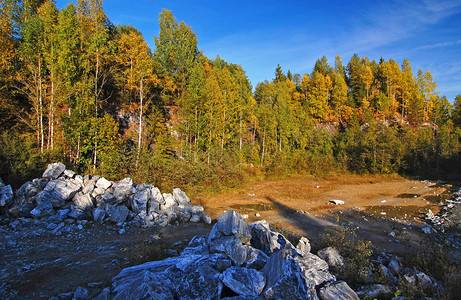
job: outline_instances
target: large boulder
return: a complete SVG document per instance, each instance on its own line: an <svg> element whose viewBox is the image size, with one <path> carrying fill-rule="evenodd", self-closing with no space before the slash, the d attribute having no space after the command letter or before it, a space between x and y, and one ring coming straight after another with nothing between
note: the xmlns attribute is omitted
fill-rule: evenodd
<svg viewBox="0 0 461 300"><path fill-rule="evenodd" d="M182 208L186 207L191 205L191 202L187 195L186 195L184 191L183 192L180 188L176 188L174 189L173 190L173 197L177 205Z"/></svg>
<svg viewBox="0 0 461 300"><path fill-rule="evenodd" d="M251 239L250 241L252 246L258 249L264 251L268 255L272 254L271 239L271 233L269 225L266 221L259 221L249 225L249 228L251 232Z"/></svg>
<svg viewBox="0 0 461 300"><path fill-rule="evenodd" d="M266 278L266 285L263 292L263 296L266 298L275 299L309 299L309 289L300 267L292 258L289 248L274 253L270 256L269 260L262 271Z"/></svg>
<svg viewBox="0 0 461 300"><path fill-rule="evenodd" d="M74 197L73 202L75 207L82 210L91 210L93 207L93 201L91 195L87 194L78 194Z"/></svg>
<svg viewBox="0 0 461 300"><path fill-rule="evenodd" d="M342 281L337 281L335 282L329 283L319 289L319 295L320 299L325 300L359 300L358 295L350 288L346 282Z"/></svg>
<svg viewBox="0 0 461 300"><path fill-rule="evenodd" d="M248 225L240 215L232 210L220 215L217 222L208 236L198 236L192 239L180 256L125 269L112 281L113 292L111 296L116 299L133 298L155 299L160 298L199 299L217 299L228 296L236 296L231 299L319 299L317 292L322 290L323 299L357 299L357 295L344 283L336 281L334 276L328 273L328 264L307 250L308 240L304 238L297 249L281 235L270 231L267 223L263 222ZM262 249L269 249L269 257ZM249 234L255 228L254 236ZM261 249L257 249L253 244L257 244ZM166 210L173 210L172 206Z"/></svg>
<svg viewBox="0 0 461 300"><path fill-rule="evenodd" d="M52 215L54 213L53 206L52 202L48 199L44 199L37 205L39 206L35 207L31 212L30 210L30 215L31 215L36 218L41 218L43 217Z"/></svg>
<svg viewBox="0 0 461 300"><path fill-rule="evenodd" d="M152 262L122 270L122 272L112 280L112 299L219 299L222 289L222 283L219 279L219 273L214 269L210 265L215 258L209 255L182 255L178 257L170 258L165 260Z"/></svg>
<svg viewBox="0 0 461 300"><path fill-rule="evenodd" d="M130 201L131 207L134 213L138 214L143 213L141 212L147 213L147 207L149 199L151 195L150 189L146 189L139 191L139 190L131 197Z"/></svg>
<svg viewBox="0 0 461 300"><path fill-rule="evenodd" d="M129 209L126 206L122 205L118 205L120 206L115 206L111 207L107 210L107 214L108 214L111 221L116 224L125 222L127 218L129 213Z"/></svg>
<svg viewBox="0 0 461 300"><path fill-rule="evenodd" d="M224 236L218 239L213 239L209 244L211 254L212 253L225 253L232 261L236 266L242 266L246 262L247 258L247 250L240 240L238 236Z"/></svg>
<svg viewBox="0 0 461 300"><path fill-rule="evenodd" d="M71 200L74 196L82 187L76 184L71 181L62 179L61 178L54 180L50 180L45 187L43 191L47 195L41 195L41 197L45 197L49 198L52 202L54 207L60 207L64 206L66 201ZM37 202L40 202L37 198L40 193L35 196Z"/></svg>
<svg viewBox="0 0 461 300"><path fill-rule="evenodd" d="M233 210L229 210L219 216L216 226L217 231L224 235L228 236L232 235L237 236L244 240L250 241L251 237L250 231L248 225L243 217L239 214Z"/></svg>
<svg viewBox="0 0 461 300"><path fill-rule="evenodd" d="M59 163L53 163L48 165L47 169L45 171L42 176L43 178L56 179L60 176L62 175L66 168L66 167L63 163L57 162Z"/></svg>
<svg viewBox="0 0 461 300"><path fill-rule="evenodd" d="M327 263L323 260L317 256L311 253L308 253L303 256L295 256L294 259L301 269L303 273L305 278L309 278L310 282L308 283L313 285L310 287L317 287L327 282L335 281L335 276L329 273L329 267Z"/></svg>
<svg viewBox="0 0 461 300"><path fill-rule="evenodd" d="M133 187L133 183L131 178L126 178L113 185L113 193L115 200L117 204L121 203L127 200L131 197L131 195L135 193L136 189Z"/></svg>
<svg viewBox="0 0 461 300"><path fill-rule="evenodd" d="M224 271L221 277L222 282L229 288L236 293L240 295L256 296L260 295L263 290L266 283L265 276L260 272L256 270L239 267L231 267Z"/></svg>

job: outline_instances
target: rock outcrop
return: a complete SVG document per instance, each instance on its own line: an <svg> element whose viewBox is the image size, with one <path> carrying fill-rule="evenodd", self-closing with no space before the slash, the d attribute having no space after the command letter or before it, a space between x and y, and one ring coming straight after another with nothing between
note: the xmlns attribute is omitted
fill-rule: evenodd
<svg viewBox="0 0 461 300"><path fill-rule="evenodd" d="M238 299L357 299L357 295L344 281L336 281L335 277L328 272L328 264L317 256L309 252L309 241L305 238L301 239L299 246L295 247L280 234L270 230L266 222L247 224L242 216L232 209L221 215L208 236L198 236L192 239L187 248L178 256L124 269L121 273L112 280L111 298L116 299L162 299L166 298L189 299L217 299L231 297Z"/></svg>
<svg viewBox="0 0 461 300"><path fill-rule="evenodd" d="M126 178L115 183L99 176L77 175L72 170L66 170L65 164L59 163L49 164L41 179L35 179L24 184L13 194L11 187L5 185L0 181L0 206L8 211L12 216L17 217L35 218L39 219L48 218L50 222L58 224L68 218L93 221L101 223L105 221L120 224L129 221L136 225L147 227L156 226L164 226L177 222L197 222L201 220L207 223L211 223L211 218L205 214L202 205L192 205L186 194L179 188L174 189L172 194L162 194L159 189L153 186L144 184L134 184L130 178Z"/></svg>

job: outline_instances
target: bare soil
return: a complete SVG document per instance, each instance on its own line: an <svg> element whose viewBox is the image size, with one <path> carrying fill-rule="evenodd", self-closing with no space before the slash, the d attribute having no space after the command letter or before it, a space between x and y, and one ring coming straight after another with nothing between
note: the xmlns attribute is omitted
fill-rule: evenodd
<svg viewBox="0 0 461 300"><path fill-rule="evenodd" d="M194 200L204 206L206 211L214 218L229 208L248 216L248 221L252 222L264 219L273 225L296 235L308 237L314 245L329 228L339 226L349 226L357 229L359 237L371 241L376 248L397 254L408 251L408 244L417 245L424 244L428 238L420 228L427 226L421 218L430 210L436 214L439 210L440 202L450 198L454 185L407 179L401 177L344 175L331 177L293 176L285 179L256 182L240 189L216 195L200 195ZM344 205L334 205L331 200L344 200Z"/></svg>
<svg viewBox="0 0 461 300"><path fill-rule="evenodd" d="M191 200L195 204L201 204L214 220L225 210L233 209L247 216L248 222L265 219L273 226L295 235L308 237L315 248L322 235L329 229L341 226L351 226L357 229L359 237L370 240L377 249L397 254L408 252L409 247L426 243L429 238L421 229L425 224L420 217L430 209L437 214L439 202L450 198L451 185L381 176L376 177L347 175L331 177L295 176L279 180L253 182L240 189L213 195L197 195ZM88 223L83 229L59 236L46 233L46 224L31 225L27 224L15 229L10 226L0 226L0 299L8 297L22 299L44 299L57 294L74 291L79 286L87 288L94 295L104 287L110 286L110 280L126 267L174 255L174 250L180 252L194 235L208 234L212 226L201 223L190 223L164 228L126 228L125 234L119 235L119 227ZM343 200L344 205L335 205L329 200ZM26 234L34 231L42 233L36 235Z"/></svg>

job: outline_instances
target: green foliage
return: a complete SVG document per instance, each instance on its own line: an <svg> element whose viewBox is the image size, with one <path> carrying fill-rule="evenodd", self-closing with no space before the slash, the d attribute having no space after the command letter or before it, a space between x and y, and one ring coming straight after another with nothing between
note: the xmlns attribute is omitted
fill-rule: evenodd
<svg viewBox="0 0 461 300"><path fill-rule="evenodd" d="M337 220L338 226L334 227L329 227L327 232L321 236L321 248L326 247L335 247L344 258L344 266L337 271L337 276L339 279L346 280L353 287L359 287L362 285L370 283L368 275L371 270L372 266L370 259L373 254L372 245L370 241L365 241L358 238L356 231L360 228L349 225L339 225L339 220Z"/></svg>
<svg viewBox="0 0 461 300"><path fill-rule="evenodd" d="M0 150L4 159L2 176L14 180L29 178L47 163L56 160L64 161L76 171L101 174L112 179L127 176L164 187L183 186L197 190L217 190L238 186L250 176L268 175L277 176L299 172L321 174L326 172L387 173L401 172L424 176L456 176L457 169L449 167L460 162L460 118L458 97L453 111L448 100L436 91L437 85L428 71L413 75L410 63L405 58L401 67L392 59L375 62L355 54L345 67L340 57L335 56L335 67L330 66L325 56L316 61L312 74L285 74L280 65L276 67L274 80L258 83L254 92L243 67L219 58L210 59L198 50L197 36L185 22L178 22L172 12L164 9L159 16L160 31L156 37L153 54L137 28L126 25L114 27L105 14L100 0L79 0L59 11L53 1L29 1L23 8L10 1L2 1L0 35L2 57L0 61L0 124L3 140Z"/></svg>

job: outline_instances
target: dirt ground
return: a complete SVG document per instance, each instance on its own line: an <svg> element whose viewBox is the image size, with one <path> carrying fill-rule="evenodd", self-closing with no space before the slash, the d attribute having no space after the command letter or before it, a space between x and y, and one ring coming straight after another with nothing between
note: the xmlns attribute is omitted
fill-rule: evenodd
<svg viewBox="0 0 461 300"><path fill-rule="evenodd" d="M425 242L427 237L420 228L427 226L421 219L429 209L436 214L439 210L439 203L450 198L453 190L457 185L405 179L400 177L370 176L361 176L348 175L335 177L295 176L284 179L253 183L241 189L217 195L200 195L194 200L204 206L206 211L214 218L224 211L230 208L248 216L248 221L252 222L264 219L273 225L298 235L308 237L314 245L321 236L330 227L346 225L357 229L357 234L362 238L371 241L377 248L398 254L406 251L409 243L416 245ZM335 205L330 200L342 200L345 204Z"/></svg>
<svg viewBox="0 0 461 300"><path fill-rule="evenodd" d="M398 177L368 177L347 175L334 177L295 176L284 179L253 182L240 189L216 195L198 195L192 199L193 204L202 204L214 220L225 210L233 209L247 216L248 222L266 219L271 225L296 235L308 237L315 249L320 237L330 228L346 225L356 228L360 237L371 241L378 249L397 254L407 251L409 246L424 243L428 237L421 229L425 224L419 218L430 209L437 214L439 202L450 198L451 185L405 179ZM110 280L124 268L148 261L165 258L181 251L194 235L208 234L212 225L189 223L167 228L126 228L125 234L119 235L120 228L88 223L82 229L60 236L47 234L42 225L25 224L13 230L10 226L0 226L0 299L8 297L20 299L38 299L73 291L79 286L87 288L95 294L104 287L110 286ZM344 205L334 205L330 200L343 200ZM29 232L41 233L35 236Z"/></svg>

